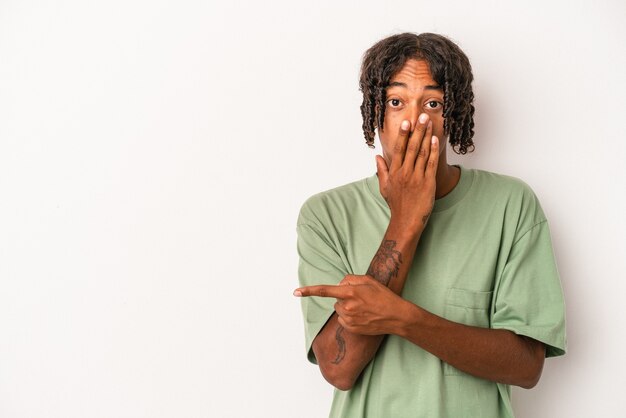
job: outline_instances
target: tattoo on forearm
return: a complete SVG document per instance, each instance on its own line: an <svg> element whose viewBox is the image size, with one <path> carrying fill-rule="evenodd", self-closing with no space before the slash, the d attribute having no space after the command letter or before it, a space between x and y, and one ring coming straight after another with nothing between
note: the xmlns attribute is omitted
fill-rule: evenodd
<svg viewBox="0 0 626 418"><path fill-rule="evenodd" d="M390 282L391 278L398 276L400 265L402 262L402 253L394 249L396 242L395 240L384 240L375 255L368 269L367 274L386 286ZM345 358L346 352L346 343L343 335L344 327L338 324L335 335L338 350L336 358L331 363L338 364Z"/></svg>
<svg viewBox="0 0 626 418"><path fill-rule="evenodd" d="M429 218L431 213L427 213L429 214L424 215L422 219L423 225L427 225L426 224Z"/></svg>
<svg viewBox="0 0 626 418"><path fill-rule="evenodd" d="M334 361L331 362L334 364L338 364L344 359L346 352L346 344L344 339L342 335L344 330L343 326L339 325L336 331L335 338L337 342L338 348L338 352L336 357Z"/></svg>
<svg viewBox="0 0 626 418"><path fill-rule="evenodd" d="M402 262L402 253L394 249L396 242L395 240L384 240L375 255L370 265L366 274L371 276L384 285L387 286L392 278L398 276L400 265Z"/></svg>

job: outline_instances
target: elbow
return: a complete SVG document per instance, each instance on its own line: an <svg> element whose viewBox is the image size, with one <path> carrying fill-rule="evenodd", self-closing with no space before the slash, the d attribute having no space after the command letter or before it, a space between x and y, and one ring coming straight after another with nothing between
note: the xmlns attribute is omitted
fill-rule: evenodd
<svg viewBox="0 0 626 418"><path fill-rule="evenodd" d="M524 380L517 385L521 387L521 388L526 389L530 389L534 388L537 384L540 376L535 377L537 378L532 378Z"/></svg>
<svg viewBox="0 0 626 418"><path fill-rule="evenodd" d="M517 385L525 389L531 389L535 387L538 383L540 379L542 372L544 361L544 357L537 359L527 366L524 371Z"/></svg>
<svg viewBox="0 0 626 418"><path fill-rule="evenodd" d="M525 389L532 389L537 385L540 379L542 372L545 359L545 348L544 344L535 340L525 337L523 338L527 344L529 354L528 361L522 371L522 375L520 377L520 381L517 385Z"/></svg>
<svg viewBox="0 0 626 418"><path fill-rule="evenodd" d="M359 374L355 376L350 372L350 368L344 363L335 361L337 360L328 356L327 353L317 347L314 342L313 349L321 373L325 380L337 389L342 391L346 391L352 389Z"/></svg>
<svg viewBox="0 0 626 418"><path fill-rule="evenodd" d="M334 382L329 381L335 388L341 391L346 391L350 390L354 386L354 382L347 380L343 379L345 380L340 380L332 381Z"/></svg>
<svg viewBox="0 0 626 418"><path fill-rule="evenodd" d="M343 391L347 391L353 388L355 381L353 377L348 375L345 371L338 367L334 365L324 367L320 363L320 370L325 380L337 389Z"/></svg>

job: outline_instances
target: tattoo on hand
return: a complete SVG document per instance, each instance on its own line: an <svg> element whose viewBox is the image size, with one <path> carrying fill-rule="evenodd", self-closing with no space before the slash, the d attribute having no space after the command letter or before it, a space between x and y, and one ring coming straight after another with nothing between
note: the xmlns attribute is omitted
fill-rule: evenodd
<svg viewBox="0 0 626 418"><path fill-rule="evenodd" d="M384 285L387 286L392 278L398 276L400 265L402 262L402 253L394 249L396 242L395 240L385 240L380 246L371 263L366 274L371 276Z"/></svg>
<svg viewBox="0 0 626 418"><path fill-rule="evenodd" d="M335 338L337 342L338 348L338 353L334 361L331 362L334 364L338 364L344 359L346 352L346 344L342 334L344 330L343 326L339 325L337 328Z"/></svg>

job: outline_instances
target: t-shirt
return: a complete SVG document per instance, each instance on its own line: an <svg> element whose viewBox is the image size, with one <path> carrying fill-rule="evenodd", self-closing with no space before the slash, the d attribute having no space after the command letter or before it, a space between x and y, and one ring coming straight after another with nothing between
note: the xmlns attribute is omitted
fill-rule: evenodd
<svg viewBox="0 0 626 418"><path fill-rule="evenodd" d="M547 357L563 355L566 348L564 302L546 218L535 195L526 184L515 178L461 166L461 179L452 191L435 202L431 216L422 234L401 296L434 314L455 322L487 328L504 329L539 340L545 344ZM466 374L412 343L395 335L388 335L351 390L345 391L335 390L330 416L343 418L464 417L498 418L513 417L510 387ZM297 223L300 285L336 284L348 274L365 274L382 240L390 219L390 211L379 190L378 177L374 176L311 196L302 206ZM307 356L310 361L316 363L311 343L334 311L335 298L302 297Z"/></svg>

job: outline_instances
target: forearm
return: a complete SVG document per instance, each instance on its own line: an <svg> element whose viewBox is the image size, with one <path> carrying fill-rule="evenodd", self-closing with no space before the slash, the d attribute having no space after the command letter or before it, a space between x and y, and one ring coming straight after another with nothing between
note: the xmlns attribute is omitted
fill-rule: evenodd
<svg viewBox="0 0 626 418"><path fill-rule="evenodd" d="M371 288L366 285L361 288L378 292L384 290L381 295L387 302L381 304L380 299L371 301L369 308L375 305L381 315L371 312L373 320L368 320L362 315L357 319L366 323L362 333L352 332L360 329L352 326L356 321L352 314L358 306L367 307L350 298L356 291L345 285L339 292L340 299L335 306L335 313L313 342L313 348L322 372L327 380L340 389L349 389L375 354L384 337L386 328L375 324L377 316L379 324L397 319L396 306L408 275L419 239L433 208L437 183L437 170L439 158L439 142L432 134L432 124L424 112L413 125L407 120L402 121L390 166L382 155L376 157L377 169L380 191L390 210L391 219L382 242L366 274L380 283Z"/></svg>
<svg viewBox="0 0 626 418"><path fill-rule="evenodd" d="M364 335L353 333L347 330L340 324L338 316L335 312L315 339L313 343L313 349L322 373L327 380L336 387L342 390L346 390L352 387L357 378L376 353L385 335ZM390 289L396 294L400 295L404 286L421 232L421 228L409 228L391 220L380 246L368 268L367 274Z"/></svg>
<svg viewBox="0 0 626 418"><path fill-rule="evenodd" d="M492 381L529 388L533 387L540 378L545 356L545 348L543 344L530 338L520 336L508 330L482 328L464 325L447 320L424 310L408 301L401 309L404 315L403 324L393 333L408 340L460 370L472 375Z"/></svg>

